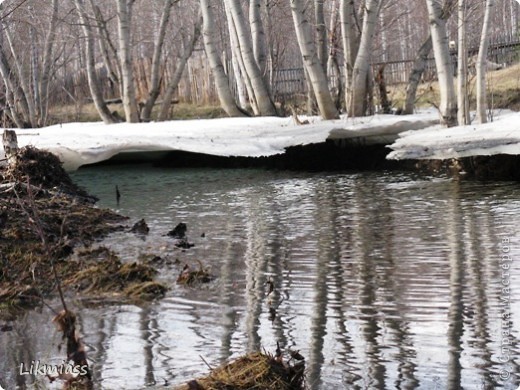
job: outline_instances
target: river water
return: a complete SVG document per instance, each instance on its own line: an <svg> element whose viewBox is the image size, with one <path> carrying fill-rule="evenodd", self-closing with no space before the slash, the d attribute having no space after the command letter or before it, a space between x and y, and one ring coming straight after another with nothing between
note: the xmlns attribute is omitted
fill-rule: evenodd
<svg viewBox="0 0 520 390"><path fill-rule="evenodd" d="M98 388L107 389L138 389L179 383L208 371L207 365L214 366L249 351L263 349L274 353L277 341L283 349L297 349L306 357L307 381L310 389L517 389L520 369L520 183L487 183L422 177L407 173L303 173L255 170L164 169L140 166L82 168L73 178L100 198L99 206L113 208L130 217L132 223L144 217L152 230L145 240L128 233L115 233L105 241L126 261L132 261L144 254L156 254L165 259L158 278L172 287L163 300L139 305L95 305L80 301L71 302L77 312ZM57 347L62 341L50 322L53 314L46 308L29 313L13 324L13 331L0 333L0 382L10 388L49 388L46 379L15 375L20 361L51 361L64 355ZM217 278L207 285L191 289L174 284L183 263L197 264L199 260ZM181 221L188 225L188 237L197 246L182 253L165 234ZM122 201L116 204L114 184L119 186ZM274 291L268 296L268 279L274 283Z"/></svg>

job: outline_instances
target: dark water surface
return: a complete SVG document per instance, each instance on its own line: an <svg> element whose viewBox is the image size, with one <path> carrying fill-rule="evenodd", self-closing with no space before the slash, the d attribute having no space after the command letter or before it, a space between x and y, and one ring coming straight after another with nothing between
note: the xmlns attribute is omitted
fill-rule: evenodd
<svg viewBox="0 0 520 390"><path fill-rule="evenodd" d="M253 170L169 170L127 166L80 169L73 178L102 199L99 206L115 208L135 221L144 217L152 228L145 241L131 234L114 233L107 241L126 261L135 260L142 254L158 254L164 258L208 265L217 280L201 288L185 288L174 284L180 265L165 264L158 278L172 287L163 300L151 304L95 307L79 301L71 303L79 315L81 328L99 389L141 389L148 386L178 383L208 371L204 360L212 366L249 351L261 349L274 352L277 340L283 348L299 349L307 360L307 379L310 389L517 389L520 366L520 184L466 182L396 173L346 174L309 174ZM28 314L13 325L14 331L0 333L0 382L9 388L48 388L46 379L16 376L19 362L39 359L43 362L58 360L65 352L57 350L61 336L53 329L49 308ZM188 236L196 246L183 254L165 234L179 222L188 224ZM114 184L118 184L122 195L119 207L115 200ZM267 297L267 279L274 281L275 292Z"/></svg>

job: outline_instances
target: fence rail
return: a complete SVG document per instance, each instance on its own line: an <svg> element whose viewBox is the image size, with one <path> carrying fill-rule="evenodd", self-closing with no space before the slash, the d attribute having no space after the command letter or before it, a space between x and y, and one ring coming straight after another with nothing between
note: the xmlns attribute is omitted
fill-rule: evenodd
<svg viewBox="0 0 520 390"><path fill-rule="evenodd" d="M179 100L200 104L205 104L218 101L214 81L202 51L189 60L177 92ZM301 96L307 94L307 87L303 68L278 69L272 74L270 82L271 91L275 99L280 101L297 96ZM491 42L488 51L488 60L494 63L507 66L520 61L520 39L516 37L510 37L499 42ZM72 95L76 99L90 99L86 72L81 72L73 75L67 75L61 88L55 91L55 97L58 102L65 102L70 101ZM383 66L386 85L392 85L406 83L413 66L414 60L405 60L376 63L371 64L375 75ZM150 71L150 59L143 58L138 60L134 65L138 96L146 97L148 86L147 75ZM104 88L104 94L106 98L117 97L119 93L110 82L103 67L98 70L98 75ZM434 58L429 58L422 79L429 81L435 80L437 78ZM344 75L333 75L329 77L331 89L338 85L338 77L343 81ZM173 71L167 66L164 70L164 80L171 79ZM475 47L468 50L470 58L476 57L479 49ZM455 72L457 61L457 53L454 49L451 54ZM229 62L227 69L230 75L230 80L234 80L232 67ZM231 87L234 94L238 94L236 82L232 82Z"/></svg>

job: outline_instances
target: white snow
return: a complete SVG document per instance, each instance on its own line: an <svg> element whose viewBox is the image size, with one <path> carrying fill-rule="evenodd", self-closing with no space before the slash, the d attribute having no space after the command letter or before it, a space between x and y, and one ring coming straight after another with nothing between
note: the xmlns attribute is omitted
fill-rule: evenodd
<svg viewBox="0 0 520 390"><path fill-rule="evenodd" d="M110 125L99 123L71 123L38 129L16 130L19 146L31 145L57 154L63 162L66 170L74 170L81 166L106 160L120 153L129 152L169 151L174 150L221 156L237 156L252 157L267 156L284 153L286 147L324 142L329 138L353 139L356 143L390 143L396 139L399 132L431 126L438 121L438 114L434 111L424 111L415 115L407 116L384 115L362 118L342 118L338 120L324 121L316 117L300 118L302 120L306 119L311 123L304 125L296 125L291 118L266 117L250 118L230 118L129 124L125 123ZM0 160L6 157L0 150Z"/></svg>
<svg viewBox="0 0 520 390"><path fill-rule="evenodd" d="M520 154L520 113L507 110L495 113L495 120L489 123L447 128L436 126L415 131L409 131L399 134L399 138L389 147L394 150L386 158L391 159L446 159L482 155L508 154L515 155Z"/></svg>

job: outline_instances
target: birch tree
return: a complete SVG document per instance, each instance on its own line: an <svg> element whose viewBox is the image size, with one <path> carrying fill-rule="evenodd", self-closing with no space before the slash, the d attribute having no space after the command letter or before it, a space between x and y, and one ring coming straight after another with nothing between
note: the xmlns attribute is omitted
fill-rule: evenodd
<svg viewBox="0 0 520 390"><path fill-rule="evenodd" d="M305 0L291 0L291 8L296 34L305 69L307 71L321 116L325 119L334 119L340 116L335 106L328 87L328 84L324 68L318 56L313 39L312 28L305 14Z"/></svg>
<svg viewBox="0 0 520 390"><path fill-rule="evenodd" d="M467 80L468 68L468 56L466 39L467 29L466 27L467 23L466 16L467 18L466 0L458 0L458 46L457 69L457 95L458 117L458 125L466 125L470 123L469 110L469 100Z"/></svg>
<svg viewBox="0 0 520 390"><path fill-rule="evenodd" d="M258 67L262 75L265 76L267 69L267 62L265 33L261 15L261 0L250 0L249 11L249 21L251 28L251 32L254 57Z"/></svg>
<svg viewBox="0 0 520 390"><path fill-rule="evenodd" d="M324 70L326 70L327 62L327 31L325 22L324 9L324 0L314 0L316 31L316 38L317 54L321 64Z"/></svg>
<svg viewBox="0 0 520 390"><path fill-rule="evenodd" d="M244 87L247 92L248 102L244 102L239 92L239 100L242 108L252 108L253 113L257 116L261 115L256 98L251 80L248 74L243 57L242 56L236 25L229 9L229 5L225 1L224 3L226 18L228 26L229 38L231 48L232 66L234 66L233 61L236 65L234 74L237 85L237 88Z"/></svg>
<svg viewBox="0 0 520 390"><path fill-rule="evenodd" d="M231 15L237 32L241 56L244 62L246 71L251 83L260 115L276 115L276 110L269 94L268 90L258 66L255 60L252 45L251 37L247 30L241 5L239 0L225 0L227 8Z"/></svg>
<svg viewBox="0 0 520 390"><path fill-rule="evenodd" d="M428 57L432 49L432 39L430 34L422 44L414 60L411 72L410 73L406 89L406 96L402 114L413 114L417 91L419 84L427 64Z"/></svg>
<svg viewBox="0 0 520 390"><path fill-rule="evenodd" d="M353 69L358 48L358 41L356 25L356 18L354 4L354 0L341 0L340 5L340 20L342 43L344 56L345 76L345 104L349 101L351 94L351 86Z"/></svg>
<svg viewBox="0 0 520 390"><path fill-rule="evenodd" d="M133 76L133 70L131 38L131 25L133 0L117 0L117 13L119 40L119 51L121 71L123 109L124 109L126 121L130 123L139 122L139 113Z"/></svg>
<svg viewBox="0 0 520 390"><path fill-rule="evenodd" d="M483 25L476 65L476 89L477 111L477 120L481 123L487 123L487 118L486 110L487 106L487 97L485 80L486 74L487 53L489 44L489 30L494 4L494 0L486 0L486 6L485 8Z"/></svg>
<svg viewBox="0 0 520 390"><path fill-rule="evenodd" d="M161 78L160 69L166 30L170 19L171 11L174 1L175 0L165 0L161 16L161 18L157 34L154 44L154 49L152 57L152 62L150 80L150 86L149 93L141 113L141 119L144 121L150 121L151 117L151 113L155 103L160 93L160 84ZM184 68L185 62L182 66L182 71Z"/></svg>
<svg viewBox="0 0 520 390"><path fill-rule="evenodd" d="M51 19L48 27L48 31L45 42L42 68L39 91L43 97L39 100L39 121L38 125L43 126L47 124L47 120L49 104L49 85L51 77L51 73L54 60L54 49L56 38L56 33L58 17L58 0L52 0L51 6L52 10Z"/></svg>
<svg viewBox="0 0 520 390"><path fill-rule="evenodd" d="M216 43L217 31L216 32L215 20L211 7L210 0L200 0L203 23L202 33L205 50L215 82L217 93L222 107L229 116L242 116L244 115L237 106L229 86L229 82L220 58Z"/></svg>
<svg viewBox="0 0 520 390"><path fill-rule="evenodd" d="M353 69L352 80L350 91L348 98L348 115L352 117L355 116L365 116L368 108L368 78L370 67L370 58L374 33L376 28L379 9L381 4L381 0L366 0L362 30L359 47Z"/></svg>
<svg viewBox="0 0 520 390"><path fill-rule="evenodd" d="M453 66L449 50L449 44L446 27L446 23L447 15L444 11L440 0L426 0L428 11L431 36L439 84L440 96L440 104L439 108L443 123L449 127L457 125L457 105L454 85Z"/></svg>
<svg viewBox="0 0 520 390"><path fill-rule="evenodd" d="M187 63L192 54L196 44L200 37L202 24L202 14L197 18L191 38L184 46L182 54L178 60L176 69L171 79L166 86L158 117L159 120L166 120L168 117L168 113L173 99L173 95L178 86Z"/></svg>
<svg viewBox="0 0 520 390"><path fill-rule="evenodd" d="M85 36L85 51L88 82L90 91L95 107L104 123L108 124L117 122L117 119L110 111L104 100L100 83L95 70L95 45L94 36L87 12L83 0L73 0L78 14L83 32Z"/></svg>

